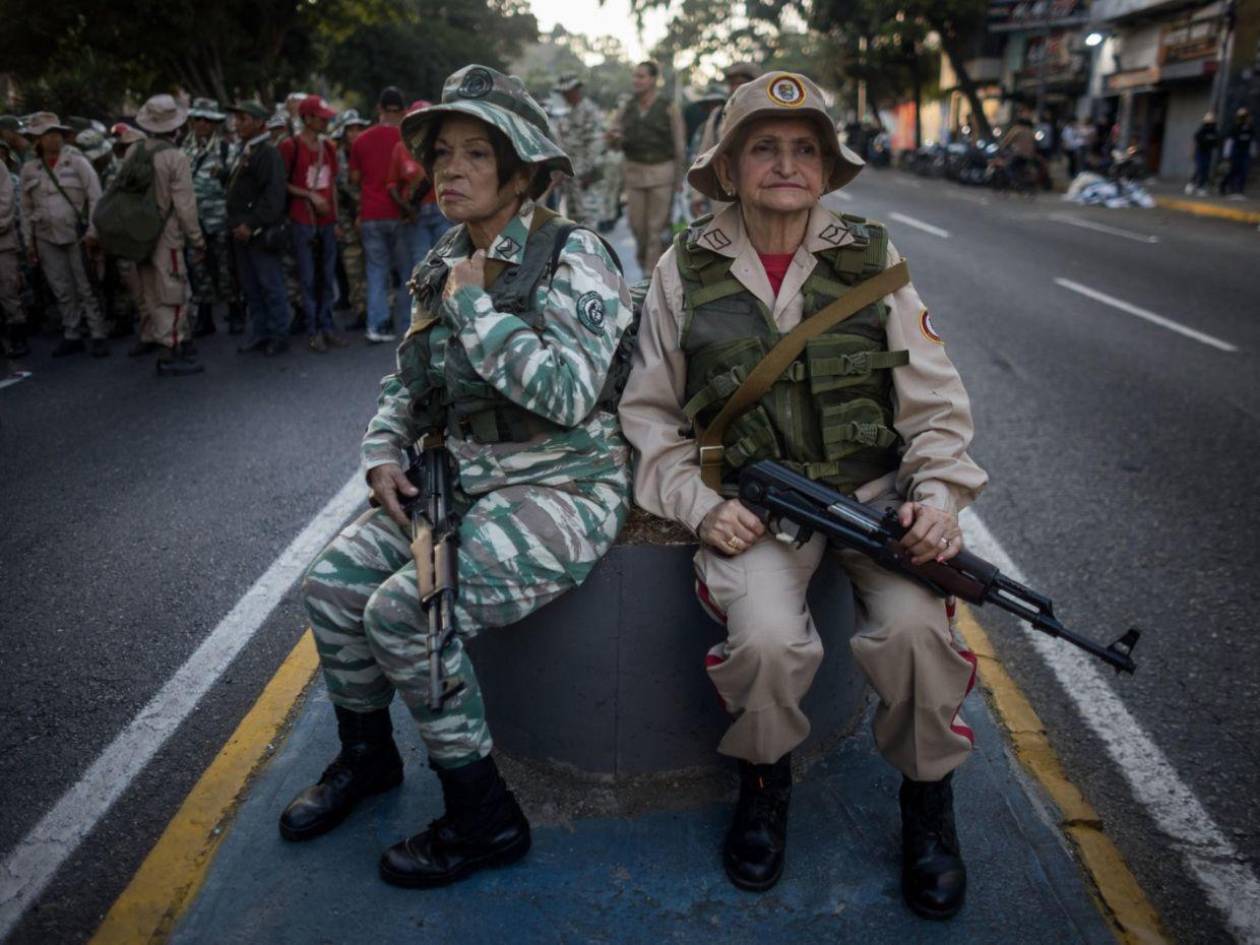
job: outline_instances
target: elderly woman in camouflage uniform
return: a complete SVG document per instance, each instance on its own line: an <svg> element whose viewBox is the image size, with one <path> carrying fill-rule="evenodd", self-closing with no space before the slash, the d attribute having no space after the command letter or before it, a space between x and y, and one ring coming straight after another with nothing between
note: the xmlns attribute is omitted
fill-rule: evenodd
<svg viewBox="0 0 1260 945"><path fill-rule="evenodd" d="M431 176L442 212L456 223L415 272L412 325L398 352L398 372L387 376L361 451L379 507L354 522L322 552L307 574L303 590L342 741L342 751L317 784L301 793L280 817L281 833L299 841L335 827L359 798L398 785L404 769L392 739L388 705L398 690L415 719L442 787L447 811L427 829L385 851L379 864L383 879L402 886L434 886L524 855L530 844L529 825L495 767L480 688L461 640L488 628L508 626L581 583L612 543L626 515L630 489L627 445L620 435L610 390L610 369L631 313L629 291L599 237L556 217L534 202L555 172L572 173L570 161L550 137L546 115L516 78L471 65L447 79L440 104L408 115L402 134ZM457 463L463 505L458 566L457 639L442 653L446 674L464 683L438 713L426 701L429 661L414 565L400 502L415 493L399 465L402 450L430 431L441 431Z"/></svg>
<svg viewBox="0 0 1260 945"><path fill-rule="evenodd" d="M656 268L645 305L634 366L619 409L626 436L638 451L634 498L648 511L690 526L702 541L694 566L701 603L725 626L727 639L710 651L705 666L733 720L717 750L738 760L742 791L724 847L725 869L735 886L768 890L782 874L791 776L790 753L810 732L801 704L822 659L823 647L806 602L807 588L827 549L821 534L798 546L774 540L756 515L735 498L740 467L770 458L865 502L895 510L907 532L903 544L916 563L952 557L963 547L956 513L976 496L987 478L966 453L973 429L967 394L883 226L826 208L820 198L854 179L863 162L839 142L818 86L804 76L779 71L743 84L729 98L716 144L698 157L687 177L697 192L730 205L681 234ZM902 773L903 889L908 905L927 917L948 918L962 905L966 876L954 829L950 775L971 750L971 732L957 713L974 679L975 658L955 641L944 601L851 550L839 555L857 596L853 655L879 696L873 727L878 750ZM761 359L783 335L873 278L886 295L815 336L766 392L727 427L719 445L699 451L690 427L708 427Z"/></svg>

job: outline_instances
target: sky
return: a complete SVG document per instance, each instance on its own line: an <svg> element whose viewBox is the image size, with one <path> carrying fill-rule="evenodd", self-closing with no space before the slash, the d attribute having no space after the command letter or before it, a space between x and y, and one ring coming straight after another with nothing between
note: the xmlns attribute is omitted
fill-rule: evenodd
<svg viewBox="0 0 1260 945"><path fill-rule="evenodd" d="M638 35L634 18L631 14L629 0L606 0L602 5L595 0L529 0L542 32L549 31L558 21L568 32L593 36L612 35L621 40L631 60L639 60L647 57L648 49L664 35L669 16L666 9L654 9L645 15L643 36Z"/></svg>

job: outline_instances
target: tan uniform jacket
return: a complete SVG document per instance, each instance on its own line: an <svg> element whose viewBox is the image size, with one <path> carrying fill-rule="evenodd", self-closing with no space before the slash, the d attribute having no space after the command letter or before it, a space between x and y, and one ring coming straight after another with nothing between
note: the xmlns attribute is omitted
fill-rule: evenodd
<svg viewBox="0 0 1260 945"><path fill-rule="evenodd" d="M626 160L624 167L625 187L630 188L656 187L669 185L675 188L680 186L687 169L685 124L681 112L674 103L670 103L668 110L673 132L674 158L672 162L663 162L659 164L642 164ZM637 99L631 97L614 115L611 125L615 140L620 140L626 109L638 107Z"/></svg>
<svg viewBox="0 0 1260 945"><path fill-rule="evenodd" d="M98 176L84 155L73 146L64 146L52 171L65 194L64 198L51 178L42 159L38 157L23 163L20 179L23 236L28 247L33 246L32 235L43 241L59 245L67 245L77 242L79 219L89 220L102 193ZM88 233L93 232L89 222Z"/></svg>
<svg viewBox="0 0 1260 945"><path fill-rule="evenodd" d="M17 226L17 205L16 190L7 166L0 160L0 252L13 252L19 249Z"/></svg>
<svg viewBox="0 0 1260 945"><path fill-rule="evenodd" d="M183 249L187 243L199 249L205 245L197 214L196 201L188 155L178 148L168 148L154 155L154 190L159 210L166 218L166 225L158 241L149 264L156 270L156 302L166 305L184 305L187 301L189 283L183 260ZM133 148L145 143L139 142Z"/></svg>
<svg viewBox="0 0 1260 945"><path fill-rule="evenodd" d="M867 502L895 486L898 493L955 514L971 502L987 482L987 475L966 454L974 430L968 396L942 342L934 334L923 303L912 284L885 298L890 307L887 329L889 350L908 350L911 363L893 370L895 426L905 445L899 470L859 488L856 498ZM701 482L696 441L686 433L688 422L684 414L686 363L679 345L683 291L672 246L657 265L645 304L632 371L618 410L625 435L638 452L635 480L635 501L649 512L697 529L702 518L724 499ZM771 309L780 332L788 332L802 320L802 287L816 263L813 253L854 240L840 218L819 205L812 212L803 244L797 250L776 298L744 227L737 203L716 217L701 234L699 243L735 260L729 273ZM890 244L889 266L901 259Z"/></svg>

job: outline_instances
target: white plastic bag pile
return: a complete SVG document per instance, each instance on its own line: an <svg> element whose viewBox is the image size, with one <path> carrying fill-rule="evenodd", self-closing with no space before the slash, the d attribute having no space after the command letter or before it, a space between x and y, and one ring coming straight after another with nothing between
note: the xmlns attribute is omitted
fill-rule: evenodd
<svg viewBox="0 0 1260 945"><path fill-rule="evenodd" d="M1063 199L1082 205L1095 206L1104 206L1110 208L1153 208L1156 202L1146 189L1137 183L1128 181L1113 181L1091 172L1082 172L1073 179Z"/></svg>

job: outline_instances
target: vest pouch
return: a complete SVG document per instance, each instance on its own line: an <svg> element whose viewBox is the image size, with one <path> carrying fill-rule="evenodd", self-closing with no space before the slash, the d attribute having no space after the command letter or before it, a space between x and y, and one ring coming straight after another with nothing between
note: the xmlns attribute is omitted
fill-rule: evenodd
<svg viewBox="0 0 1260 945"><path fill-rule="evenodd" d="M763 459L783 459L778 438L767 412L762 406L755 406L729 424L723 439L724 451L723 457L726 465L736 470L751 461Z"/></svg>
<svg viewBox="0 0 1260 945"><path fill-rule="evenodd" d="M410 336L403 341L397 352L398 373L403 384L407 389L414 403L421 401L427 397L434 387L429 369L430 359L430 333L419 333Z"/></svg>
<svg viewBox="0 0 1260 945"><path fill-rule="evenodd" d="M877 342L861 336L846 334L828 334L806 342L805 359L811 393L816 395L831 391L861 385L872 380L873 372L909 364L908 351L887 351ZM882 388L882 378L875 383Z"/></svg>
<svg viewBox="0 0 1260 945"><path fill-rule="evenodd" d="M899 440L898 434L888 426L885 414L877 402L864 398L857 398L841 404L825 405L821 410L821 427L824 457L829 461L835 461L867 449L887 449L896 445Z"/></svg>
<svg viewBox="0 0 1260 945"><path fill-rule="evenodd" d="M751 369L762 360L767 350L763 341L754 337L745 337L710 346L691 359L688 365L688 379L686 387L688 399L683 409L687 417L694 422L698 416L707 421L738 388Z"/></svg>

